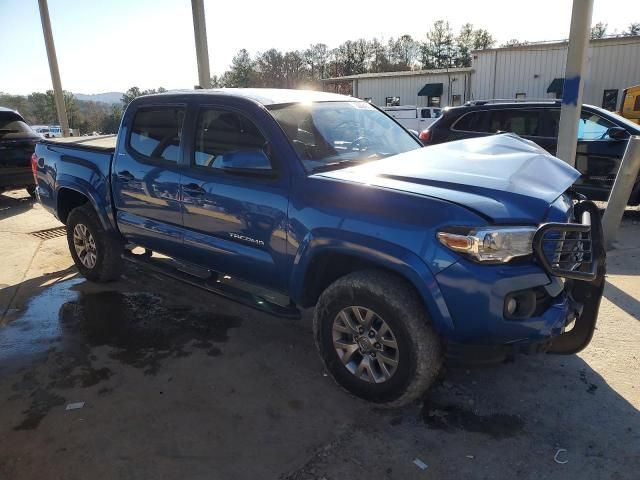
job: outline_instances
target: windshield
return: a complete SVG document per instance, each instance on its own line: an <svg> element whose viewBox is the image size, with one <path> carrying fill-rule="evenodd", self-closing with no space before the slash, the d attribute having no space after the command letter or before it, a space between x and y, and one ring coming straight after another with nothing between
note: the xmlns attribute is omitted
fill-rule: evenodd
<svg viewBox="0 0 640 480"><path fill-rule="evenodd" d="M394 121L368 103L361 101L351 102L322 102L272 105L267 107L288 137L308 172L337 168L351 164L375 160L420 148L420 143Z"/></svg>
<svg viewBox="0 0 640 480"><path fill-rule="evenodd" d="M0 112L0 138L7 139L15 139L36 137L37 135L33 131L22 119L18 114L11 112Z"/></svg>

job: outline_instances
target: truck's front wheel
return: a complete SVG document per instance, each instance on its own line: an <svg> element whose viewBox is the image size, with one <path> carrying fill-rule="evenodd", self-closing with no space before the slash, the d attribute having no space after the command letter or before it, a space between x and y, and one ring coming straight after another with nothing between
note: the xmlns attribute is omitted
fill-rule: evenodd
<svg viewBox="0 0 640 480"><path fill-rule="evenodd" d="M314 316L314 331L320 354L337 383L353 394L370 401L396 407L411 402L422 395L434 381L441 365L442 356L439 338L431 326L424 306L411 286L402 279L384 271L370 270L353 273L339 279L327 288L320 297Z"/></svg>
<svg viewBox="0 0 640 480"><path fill-rule="evenodd" d="M89 203L71 210L66 221L67 239L70 251L76 266L81 274L88 279L97 282L104 282L118 279L122 269L122 258L123 244L117 236L104 230L96 213Z"/></svg>

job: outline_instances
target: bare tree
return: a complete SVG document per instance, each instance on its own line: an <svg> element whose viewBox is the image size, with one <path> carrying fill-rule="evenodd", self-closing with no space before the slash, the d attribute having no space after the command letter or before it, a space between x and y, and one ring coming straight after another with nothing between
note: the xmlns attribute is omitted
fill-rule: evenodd
<svg viewBox="0 0 640 480"><path fill-rule="evenodd" d="M606 35L608 26L608 24L601 22L599 22L592 26L591 31L591 39L598 39L602 38Z"/></svg>

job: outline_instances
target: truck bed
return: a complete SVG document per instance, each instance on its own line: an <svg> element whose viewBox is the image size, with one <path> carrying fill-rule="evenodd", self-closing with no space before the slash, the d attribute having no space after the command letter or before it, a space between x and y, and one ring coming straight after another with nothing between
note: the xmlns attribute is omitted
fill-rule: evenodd
<svg viewBox="0 0 640 480"><path fill-rule="evenodd" d="M113 135L90 136L84 137L76 137L54 138L44 139L41 143L52 145L61 145L65 147L69 147L90 150L98 150L102 152L107 152L114 153L117 139L117 135L113 134Z"/></svg>

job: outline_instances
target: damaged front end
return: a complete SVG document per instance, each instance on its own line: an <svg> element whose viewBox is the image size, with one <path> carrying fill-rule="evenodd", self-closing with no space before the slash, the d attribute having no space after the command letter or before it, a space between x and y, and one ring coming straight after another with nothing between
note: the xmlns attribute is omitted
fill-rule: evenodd
<svg viewBox="0 0 640 480"><path fill-rule="evenodd" d="M590 343L595 329L600 303L603 293L606 268L606 254L599 210L593 202L581 201L574 206L574 217L578 223L548 223L540 226L533 239L533 251L538 262L549 275L565 279L565 290L571 306L565 325L565 331L553 339L547 351L551 353L564 354L571 354L581 351Z"/></svg>

